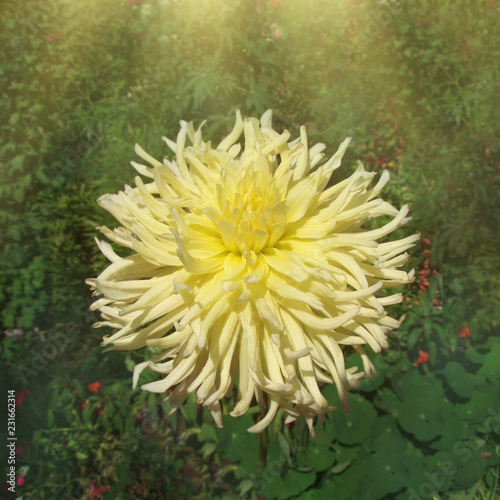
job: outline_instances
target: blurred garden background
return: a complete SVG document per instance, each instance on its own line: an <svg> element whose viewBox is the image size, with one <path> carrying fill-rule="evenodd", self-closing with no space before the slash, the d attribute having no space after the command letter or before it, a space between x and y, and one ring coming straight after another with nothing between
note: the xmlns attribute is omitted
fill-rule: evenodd
<svg viewBox="0 0 500 500"><path fill-rule="evenodd" d="M500 179L499 130L500 50L499 9L495 0L233 0L4 0L0 5L0 134L0 279L2 388L16 390L16 496L9 493L5 479L0 486L1 498L46 499L170 499L185 498L258 499L500 499L499 457L500 441ZM404 289L405 303L392 307L391 316L406 314L406 321L386 353L372 358L379 372L352 394L354 412L331 414L312 440L303 421L287 427L279 416L270 428L267 467L258 467L259 437L245 432L253 422L251 414L235 419L224 415L224 429L216 429L208 412L198 410L195 396L175 415L168 417L169 404L157 395L131 389L132 366L152 356L144 352L115 352L100 346L102 332L90 328L99 317L88 310L92 297L83 279L97 276L107 264L95 245L96 226L116 224L95 202L99 196L133 183L136 142L158 159L168 153L161 136L176 137L180 120L206 122L204 136L219 139L231 129L237 108L246 116L259 116L268 108L274 109L275 129L289 129L296 138L300 125L306 124L310 143L326 142L330 156L346 136L354 137L335 180L348 177L360 159L368 170L392 173L384 197L396 206L409 202L413 221L399 231L401 236L421 231L422 241L411 251L416 283ZM324 389L332 405L337 399L334 388ZM346 353L348 365L357 363L356 354ZM7 460L2 449L2 472L7 473ZM2 430L8 427L2 410Z"/></svg>

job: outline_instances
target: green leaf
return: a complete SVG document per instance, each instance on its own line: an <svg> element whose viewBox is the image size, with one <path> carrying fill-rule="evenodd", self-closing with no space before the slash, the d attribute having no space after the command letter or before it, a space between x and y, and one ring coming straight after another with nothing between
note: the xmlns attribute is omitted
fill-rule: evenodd
<svg viewBox="0 0 500 500"><path fill-rule="evenodd" d="M238 488L241 496L243 496L252 489L254 485L254 481L253 481L249 479L244 479L240 484Z"/></svg>
<svg viewBox="0 0 500 500"><path fill-rule="evenodd" d="M394 391L386 387L383 387L377 391L377 395L375 397L373 401L375 406L393 415L397 415L398 409L398 403L399 401Z"/></svg>
<svg viewBox="0 0 500 500"><path fill-rule="evenodd" d="M447 491L450 487L456 490L466 489L472 487L483 475L486 469L486 460L481 457L482 452L481 447L475 450L465 444L462 448L454 448L453 452L439 452L430 459L431 462L434 466L433 481L439 491Z"/></svg>
<svg viewBox="0 0 500 500"><path fill-rule="evenodd" d="M42 183L44 184L48 184L50 183L50 179L45 175L41 169L37 169L35 173L36 178Z"/></svg>
<svg viewBox="0 0 500 500"><path fill-rule="evenodd" d="M186 421L193 425L196 423L198 410L198 405L196 393L192 392L189 395L186 401L182 407L181 405L181 410L182 414Z"/></svg>
<svg viewBox="0 0 500 500"><path fill-rule="evenodd" d="M365 441L369 435L376 416L376 411L371 403L361 396L356 394L351 394L351 400L352 412L346 413L338 410L327 417L332 421L338 441L347 445L359 444Z"/></svg>
<svg viewBox="0 0 500 500"><path fill-rule="evenodd" d="M402 451L405 447L406 441L401 434L398 428L397 421L393 416L388 415L386 416L382 416L377 418L372 428L371 434L367 444L370 449L375 452L386 449L390 449L394 451Z"/></svg>
<svg viewBox="0 0 500 500"><path fill-rule="evenodd" d="M247 413L238 417L232 417L228 415L223 416L223 429L216 429L216 433L219 441L219 448L222 456L231 462L241 462L242 467L249 473L258 469L259 446L259 436L248 432L247 429L255 424L251 416ZM241 450L245 450L244 454Z"/></svg>
<svg viewBox="0 0 500 500"><path fill-rule="evenodd" d="M24 193L25 194L23 189L15 189L13 195L14 200L19 203L23 201L24 197Z"/></svg>
<svg viewBox="0 0 500 500"><path fill-rule="evenodd" d="M203 457L206 458L213 453L214 453L217 448L217 444L213 442L206 442L202 448L201 450L202 452Z"/></svg>
<svg viewBox="0 0 500 500"><path fill-rule="evenodd" d="M11 167L9 172L14 173L21 169L24 163L25 155L17 155L10 161Z"/></svg>
<svg viewBox="0 0 500 500"><path fill-rule="evenodd" d="M500 379L500 345L497 344L492 347L490 352L486 356L483 366L479 369L477 373L478 377L491 381L495 381Z"/></svg>
<svg viewBox="0 0 500 500"><path fill-rule="evenodd" d="M442 395L442 388L435 378L432 384L432 378L426 380L421 376L422 384L416 386L409 384L407 396L399 405L398 410L398 422L404 430L411 433L420 441L429 441L442 433L445 423L441 416L441 411L440 407Z"/></svg>
<svg viewBox="0 0 500 500"><path fill-rule="evenodd" d="M297 471L285 466L282 476L278 474L280 473L268 463L263 473L262 477L257 486L257 492L267 498L276 498L280 500L290 499L298 495L316 481L316 471L304 472Z"/></svg>
<svg viewBox="0 0 500 500"><path fill-rule="evenodd" d="M369 498L380 499L385 497L389 494L397 491L407 485L410 477L410 473L401 457L400 453L388 447L387 446L374 455L368 455L363 458L362 463L367 469L367 478L359 484L359 498Z"/></svg>
<svg viewBox="0 0 500 500"><path fill-rule="evenodd" d="M420 327L417 327L413 329L408 337L408 348L411 349L417 344L420 338L421 332Z"/></svg>
<svg viewBox="0 0 500 500"><path fill-rule="evenodd" d="M402 401L408 398L412 398L425 392L431 392L439 398L443 397L443 392L441 384L437 378L432 375L421 375L417 369L413 367L405 373L393 377L392 382L395 392L399 399Z"/></svg>
<svg viewBox="0 0 500 500"><path fill-rule="evenodd" d="M23 188L25 189L30 185L31 181L31 174L28 173L19 180L19 185Z"/></svg>
<svg viewBox="0 0 500 500"><path fill-rule="evenodd" d="M476 425L480 425L485 429L484 433L492 430L500 435L500 424L499 420L500 410L499 406L500 396L500 385L485 384L477 389L472 395L471 399L463 407L464 411L463 418L472 424Z"/></svg>
<svg viewBox="0 0 500 500"><path fill-rule="evenodd" d="M454 362L448 362L445 367L444 372L445 377L448 384L457 395L463 398L470 398L474 391L479 381L467 373L461 364Z"/></svg>
<svg viewBox="0 0 500 500"><path fill-rule="evenodd" d="M324 431L317 429L315 438L310 439L306 450L298 456L298 465L303 468L312 468L318 472L330 468L335 462L337 455L331 448L331 443Z"/></svg>
<svg viewBox="0 0 500 500"><path fill-rule="evenodd" d="M349 460L339 463L333 467L332 468L330 471L331 474L339 474L343 472L352 462L351 460Z"/></svg>
<svg viewBox="0 0 500 500"><path fill-rule="evenodd" d="M125 358L125 365L127 369L129 372L133 372L136 365L136 363L131 359L130 354L127 354Z"/></svg>
<svg viewBox="0 0 500 500"><path fill-rule="evenodd" d="M320 492L321 492L320 499L348 500L361 498L357 493L361 482L366 481L367 470L365 464L360 460L356 460L341 473L326 479L322 482ZM374 498L372 495L367 498Z"/></svg>
<svg viewBox="0 0 500 500"><path fill-rule="evenodd" d="M468 349L466 352L467 359L473 363L480 365L482 365L484 362L486 356L485 355L478 352L477 350L473 349Z"/></svg>
<svg viewBox="0 0 500 500"><path fill-rule="evenodd" d="M287 440L284 435L280 432L278 432L278 436L277 434L279 446L280 448L287 458L289 461L291 458L291 449L289 444Z"/></svg>
<svg viewBox="0 0 500 500"><path fill-rule="evenodd" d="M218 440L217 435L214 424L211 424L204 422L201 426L200 432L198 436L201 441L206 442L212 442L216 443Z"/></svg>

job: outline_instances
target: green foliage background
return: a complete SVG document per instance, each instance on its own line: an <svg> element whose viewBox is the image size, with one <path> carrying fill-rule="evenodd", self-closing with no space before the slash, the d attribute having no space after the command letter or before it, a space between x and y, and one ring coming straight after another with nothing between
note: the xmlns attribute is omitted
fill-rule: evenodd
<svg viewBox="0 0 500 500"><path fill-rule="evenodd" d="M500 374L500 185L499 128L500 49L499 10L495 0L352 0L348 1L312 0L59 0L5 1L0 6L0 115L0 275L2 388L31 391L17 408L18 472L26 481L16 489L24 499L247 498L346 499L499 498ZM412 254L419 281L404 291L407 300L391 313L408 315L389 350L373 358L379 374L353 393L353 413L334 412L312 440L302 421L290 428L278 417L270 430L267 467L258 468L259 438L246 432L253 415L234 419L226 415L220 431L191 398L178 414L168 417L168 401L130 388L131 371L148 353L116 353L99 347L101 333L90 328L97 317L87 310L91 300L83 279L99 274L106 264L93 239L98 225L115 223L96 205L96 198L133 182L134 142L158 158L166 154L160 137L176 135L179 120L207 121L203 134L218 140L232 125L235 109L254 117L273 107L276 126L296 133L305 123L311 142L326 142L332 155L346 135L354 138L338 178L347 177L360 158L370 170L391 169L392 180L384 196L397 206L409 202L414 220L400 234L421 231L426 240ZM101 382L103 391L93 394L87 385ZM335 389L325 388L330 403L336 403ZM356 363L356 355L346 352L348 365ZM420 353L429 353L428 361L417 363Z"/></svg>

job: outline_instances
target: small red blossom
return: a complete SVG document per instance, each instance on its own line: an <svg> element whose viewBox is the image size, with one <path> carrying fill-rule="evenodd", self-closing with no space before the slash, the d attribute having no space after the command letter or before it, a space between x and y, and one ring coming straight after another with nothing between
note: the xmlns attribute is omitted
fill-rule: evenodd
<svg viewBox="0 0 500 500"><path fill-rule="evenodd" d="M100 485L96 482L92 482L90 485L89 490L90 496L91 498L95 498L102 499L103 495L104 495L109 491L110 487L109 485Z"/></svg>
<svg viewBox="0 0 500 500"><path fill-rule="evenodd" d="M88 387L89 392L93 393L91 394L96 394L100 393L103 389L99 381L96 382L91 384Z"/></svg>
<svg viewBox="0 0 500 500"><path fill-rule="evenodd" d="M419 350L419 356L416 362L415 361L415 366L417 366L424 363L427 363L429 358L429 353L421 350Z"/></svg>
<svg viewBox="0 0 500 500"><path fill-rule="evenodd" d="M16 407L19 406L24 403L25 399L26 399L26 395L30 393L30 391L29 389L25 389L15 396L15 405Z"/></svg>
<svg viewBox="0 0 500 500"><path fill-rule="evenodd" d="M417 283L419 290L418 297L429 288L429 281L432 276L437 274L438 261L434 258L434 265L431 258L432 256L431 250L428 248L431 244L431 240L429 235L421 240L422 245L423 247L422 251L422 255L425 256L419 265L419 268L417 278ZM440 307L441 304L438 304L435 300L434 304L434 308ZM436 295L438 295L438 291Z"/></svg>
<svg viewBox="0 0 500 500"><path fill-rule="evenodd" d="M438 299L435 299L434 302L434 309L438 309L436 308L440 307L440 304Z"/></svg>
<svg viewBox="0 0 500 500"><path fill-rule="evenodd" d="M83 410L86 408L86 403L84 402L80 402L80 409Z"/></svg>
<svg viewBox="0 0 500 500"><path fill-rule="evenodd" d="M60 33L56 33L52 35L47 37L46 40L49 42L53 41L52 40L61 38L63 36Z"/></svg>
<svg viewBox="0 0 500 500"><path fill-rule="evenodd" d="M137 413L136 416L136 421L141 421L142 419L142 415L139 413Z"/></svg>
<svg viewBox="0 0 500 500"><path fill-rule="evenodd" d="M17 475L16 482L18 486L22 486L25 482L25 480L23 476L19 475L18 477Z"/></svg>
<svg viewBox="0 0 500 500"><path fill-rule="evenodd" d="M464 339L470 337L471 335L470 328L466 326L465 326L460 330L459 334L459 337Z"/></svg>

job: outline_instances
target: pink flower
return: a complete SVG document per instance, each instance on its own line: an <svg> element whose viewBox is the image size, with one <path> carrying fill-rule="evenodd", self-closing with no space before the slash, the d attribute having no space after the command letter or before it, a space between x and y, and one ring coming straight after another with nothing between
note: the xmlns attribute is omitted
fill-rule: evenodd
<svg viewBox="0 0 500 500"><path fill-rule="evenodd" d="M16 481L16 482L18 486L22 486L25 482L25 481L24 477L20 475L21 476L17 476Z"/></svg>

